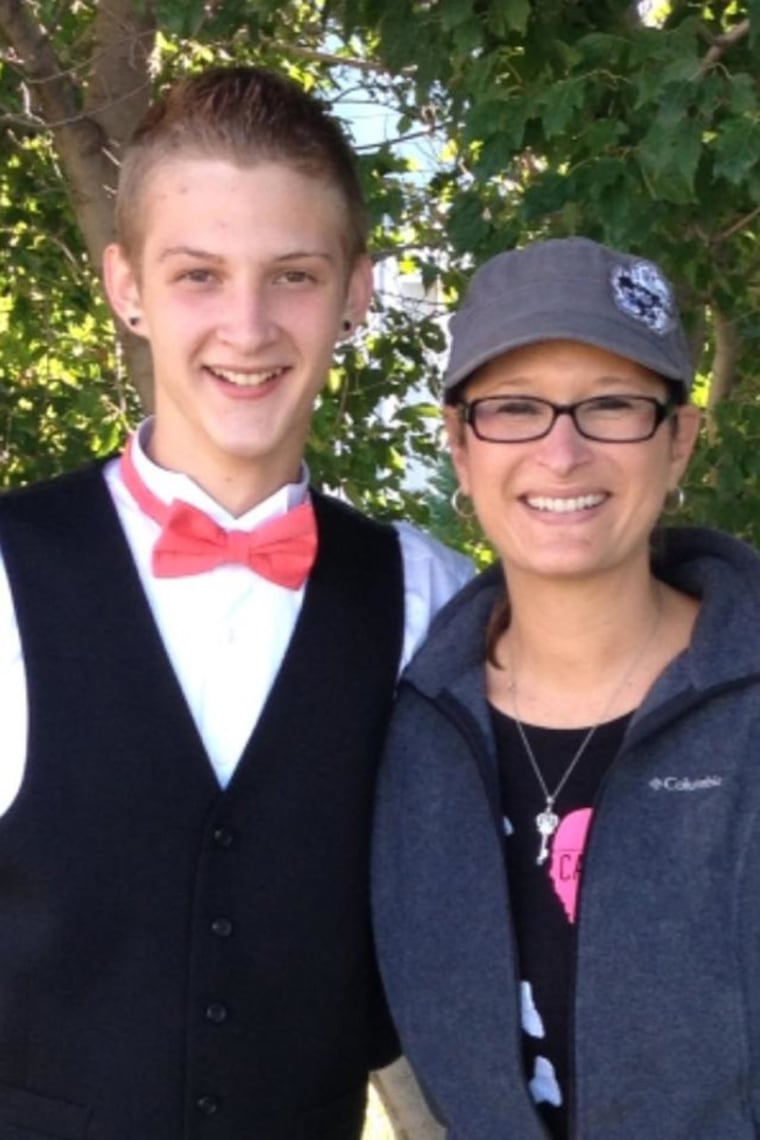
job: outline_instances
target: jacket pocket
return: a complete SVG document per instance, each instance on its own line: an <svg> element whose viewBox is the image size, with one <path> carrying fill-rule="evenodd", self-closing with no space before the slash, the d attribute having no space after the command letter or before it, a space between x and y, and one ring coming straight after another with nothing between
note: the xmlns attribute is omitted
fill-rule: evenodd
<svg viewBox="0 0 760 1140"><path fill-rule="evenodd" d="M53 1099L24 1090L0 1084L0 1140L84 1140L91 1111L83 1106L57 1099Z"/></svg>
<svg viewBox="0 0 760 1140"><path fill-rule="evenodd" d="M367 1086L363 1085L349 1093L316 1109L310 1111L304 1115L299 1133L300 1140L360 1140L363 1129L367 1103Z"/></svg>

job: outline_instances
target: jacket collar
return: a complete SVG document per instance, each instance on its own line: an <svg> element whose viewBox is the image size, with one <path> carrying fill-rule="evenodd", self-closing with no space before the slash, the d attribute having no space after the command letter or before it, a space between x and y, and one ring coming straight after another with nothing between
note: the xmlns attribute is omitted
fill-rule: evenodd
<svg viewBox="0 0 760 1140"><path fill-rule="evenodd" d="M758 677L760 668L760 556L747 544L722 532L705 528L682 527L657 530L653 539L653 569L656 576L676 588L701 598L702 604L690 648L673 661L656 684L641 711L689 692L693 695ZM430 698L437 698L445 688L457 695L473 694L474 677L480 677L485 658L485 630L495 602L505 591L502 567L497 563L475 578L448 603L433 622L428 638L405 672L405 679Z"/></svg>

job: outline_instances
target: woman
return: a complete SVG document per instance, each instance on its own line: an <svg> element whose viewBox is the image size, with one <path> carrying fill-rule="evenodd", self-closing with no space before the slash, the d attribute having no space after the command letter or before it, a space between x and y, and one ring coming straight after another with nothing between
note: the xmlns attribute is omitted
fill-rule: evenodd
<svg viewBox="0 0 760 1140"><path fill-rule="evenodd" d="M684 529L652 535L664 501L676 492L698 433L699 415L687 402L693 371L671 289L656 266L583 239L569 238L499 255L479 271L453 324L445 417L461 495L467 496L501 560L450 602L403 679L379 787L374 863L377 940L387 991L406 1052L450 1140L749 1140L760 1136L760 848L756 823L760 806L760 560L747 546L718 532Z"/></svg>

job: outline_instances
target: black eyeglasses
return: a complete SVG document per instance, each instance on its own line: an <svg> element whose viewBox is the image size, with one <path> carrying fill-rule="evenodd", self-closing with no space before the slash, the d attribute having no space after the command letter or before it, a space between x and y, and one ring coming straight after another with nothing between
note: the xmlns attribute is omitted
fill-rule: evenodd
<svg viewBox="0 0 760 1140"><path fill-rule="evenodd" d="M594 441L621 443L645 441L653 436L662 422L672 414L675 404L671 401L664 402L650 397L631 395L609 394L586 399L570 404L559 404L536 397L516 395L493 396L460 402L459 409L461 418L480 440L498 443L513 443L537 440L549 435L559 415L569 414L579 435Z"/></svg>

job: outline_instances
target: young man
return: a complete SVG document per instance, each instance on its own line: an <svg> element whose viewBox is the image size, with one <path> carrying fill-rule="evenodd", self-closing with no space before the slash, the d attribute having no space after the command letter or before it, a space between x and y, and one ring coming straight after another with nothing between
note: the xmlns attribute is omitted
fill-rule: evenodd
<svg viewBox="0 0 760 1140"><path fill-rule="evenodd" d="M124 159L117 206L118 242L105 251L104 282L115 312L152 346L156 415L141 426L121 458L0 499L0 691L4 693L0 748L0 892L5 922L0 947L0 1135L123 1140L353 1140L361 1134L367 1073L393 1057L394 1044L377 982L368 924L367 845L375 766L398 670L422 636L433 611L470 575L466 562L407 528L384 528L308 488L302 455L315 399L324 381L336 341L363 318L371 293L362 203L350 150L335 122L288 80L257 69L231 69L184 80L148 113Z"/></svg>

